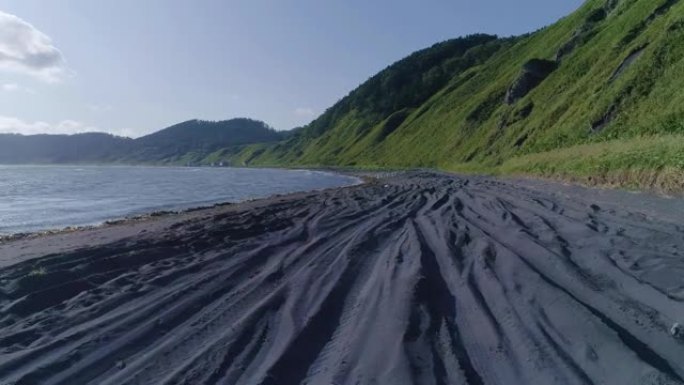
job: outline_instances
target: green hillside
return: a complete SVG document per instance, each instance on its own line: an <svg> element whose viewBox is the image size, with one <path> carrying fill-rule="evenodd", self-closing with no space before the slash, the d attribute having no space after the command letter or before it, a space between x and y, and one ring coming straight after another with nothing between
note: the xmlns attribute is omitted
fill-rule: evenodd
<svg viewBox="0 0 684 385"><path fill-rule="evenodd" d="M245 118L237 118L232 120L214 121L192 120L177 124L154 133L134 140L133 144L121 158L127 162L165 163L176 164L193 164L206 163L211 154L217 152L218 154L231 153L241 150L245 145L256 143L265 143L276 142L284 138L284 134L277 132L264 122Z"/></svg>
<svg viewBox="0 0 684 385"><path fill-rule="evenodd" d="M280 166L431 167L457 171L516 173L575 178L581 180L672 189L682 188L684 172L684 12L684 2L676 0L589 0L573 14L542 30L518 38L499 39L485 35L471 36L442 43L417 53L391 66L356 89L308 126L299 129L286 140L275 144L260 144L222 155L238 164Z"/></svg>

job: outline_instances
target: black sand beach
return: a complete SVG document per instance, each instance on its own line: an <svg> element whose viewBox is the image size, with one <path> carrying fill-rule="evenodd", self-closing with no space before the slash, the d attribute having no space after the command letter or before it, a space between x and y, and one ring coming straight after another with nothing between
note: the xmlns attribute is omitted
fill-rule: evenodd
<svg viewBox="0 0 684 385"><path fill-rule="evenodd" d="M675 324L684 324L684 215L682 201L620 192L566 187L553 184L412 173L360 186L294 195L75 232L15 240L0 245L0 384L397 384L472 384L684 384L684 340Z"/></svg>

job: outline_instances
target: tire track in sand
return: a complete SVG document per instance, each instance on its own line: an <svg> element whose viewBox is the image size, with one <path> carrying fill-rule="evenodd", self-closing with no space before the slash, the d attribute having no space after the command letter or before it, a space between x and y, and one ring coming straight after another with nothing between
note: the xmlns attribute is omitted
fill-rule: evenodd
<svg viewBox="0 0 684 385"><path fill-rule="evenodd" d="M684 239L681 228L684 214L653 215L653 204L648 214L614 200L596 201L591 191L570 193L552 185L528 186L484 178L464 178L428 173L407 173L362 186L275 198L270 204L229 208L186 220L181 216L171 226L150 226L147 233L94 247L48 255L40 253L0 269L0 384L262 384L267 385L458 384L476 385L495 384L684 384L684 342L668 334L674 322L684 323Z"/></svg>

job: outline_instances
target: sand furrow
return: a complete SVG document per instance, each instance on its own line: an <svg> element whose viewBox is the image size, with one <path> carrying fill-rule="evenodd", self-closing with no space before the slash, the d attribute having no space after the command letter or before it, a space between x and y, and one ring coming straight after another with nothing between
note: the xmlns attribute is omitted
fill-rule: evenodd
<svg viewBox="0 0 684 385"><path fill-rule="evenodd" d="M681 226L684 216L667 209L672 202L642 195L631 201L619 192L596 192L550 184L504 181L416 172L401 174L361 186L274 198L270 201L225 207L145 224L145 232L117 238L117 227L97 231L112 241L87 248L88 231L71 235L83 238L83 247L70 249L53 242L53 252L31 239L0 246L0 313L0 384L322 384L390 384L397 385L484 384L684 384L684 341L669 333L674 323L684 323L684 236Z"/></svg>

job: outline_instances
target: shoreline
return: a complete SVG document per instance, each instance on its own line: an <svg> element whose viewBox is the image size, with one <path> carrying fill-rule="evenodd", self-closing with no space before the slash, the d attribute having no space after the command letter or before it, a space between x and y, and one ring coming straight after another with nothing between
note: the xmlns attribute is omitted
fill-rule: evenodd
<svg viewBox="0 0 684 385"><path fill-rule="evenodd" d="M194 206L177 210L155 210L138 214L133 214L128 216L111 218L98 223L87 225L68 225L63 227L37 230L35 231L22 231L14 233L0 234L0 246L17 240L32 239L53 235L66 234L84 231L93 230L147 221L161 218L176 217L190 213L206 211L222 207L239 205L251 202L271 199L294 194L322 191L332 189L352 187L371 182L374 178L355 174L351 172L344 172L331 170L303 169L287 169L294 171L303 171L322 172L333 174L341 175L357 179L353 183L336 187L303 191L295 191L290 193L280 194L275 194L261 198L255 198L234 202L223 201L211 204ZM158 167L156 166L147 166L143 165L140 167ZM101 165L87 165L94 167L98 167ZM83 165L66 165L69 166L85 166ZM32 167L34 165L26 165Z"/></svg>
<svg viewBox="0 0 684 385"><path fill-rule="evenodd" d="M634 194L674 200L683 199L684 195L677 194L671 195L654 189L629 189L623 186L617 185L588 184L578 180L564 179L524 174L512 175L496 175L461 173L446 170L430 169L407 169L367 170L348 168L336 168L289 168L284 170L323 172L341 175L357 179L357 183L343 186L273 195L261 198L249 199L237 202L218 202L213 204L190 207L178 210L156 210L119 218L112 218L97 224L73 226L67 226L58 228L7 234L0 234L0 246L19 240L27 240L63 234L68 234L128 225L169 218L179 218L187 214L202 213L211 214L212 210L228 207L238 207L249 203L265 201L296 195L347 188L376 183L383 179L423 172L459 178L489 178L512 183L519 183L535 185L545 184L563 186L572 189L582 189L598 191ZM164 166L150 166L142 165L142 167L166 167ZM281 170L281 168L266 168L268 169Z"/></svg>
<svg viewBox="0 0 684 385"><path fill-rule="evenodd" d="M671 199L679 199L684 198L684 191L675 193L647 187L639 188L632 188L618 184L591 183L578 178L569 177L565 178L523 173L501 174L472 173L435 169L359 169L344 167L292 168L270 167L256 167L261 169L321 172L342 175L357 179L357 183L331 188L332 189L351 187L376 182L380 179L389 178L411 173L424 172L447 175L455 177L491 178L514 183L522 181L533 183L545 183L596 190L607 191L628 192L632 194L642 194ZM237 202L218 202L213 204L193 206L177 210L155 210L123 217L114 217L95 224L85 225L69 225L62 227L4 234L0 234L0 246L19 240L32 239L54 235L74 233L142 222L169 217L176 217L198 211L205 211L227 206L240 205L249 202L308 192L323 191L321 190L311 190L282 194L277 194L261 198L249 199ZM148 167L189 168L184 166L165 165L89 164L72 164L58 165L31 164L27 165L8 165L33 167L37 166L98 167ZM226 167L227 168L250 169L255 167ZM208 166L198 166L196 167L217 168Z"/></svg>
<svg viewBox="0 0 684 385"><path fill-rule="evenodd" d="M27 240L56 235L76 233L86 231L104 229L115 226L123 226L168 218L178 218L191 213L205 213L210 214L212 210L232 206L238 206L253 202L266 201L288 196L346 188L376 183L380 180L415 173L423 172L459 178L489 178L512 183L519 183L537 185L545 184L563 186L573 190L578 188L597 191L625 193L675 200L684 198L682 194L669 194L655 189L631 189L618 185L592 184L584 183L580 180L566 179L533 175L529 174L495 175L463 173L445 170L431 169L402 169L370 170L328 167L330 168L288 168L283 170L322 172L342 175L357 179L357 183L336 187L272 195L267 197L250 199L237 202L218 202L213 204L190 207L178 210L156 210L119 218L112 218L96 224L88 225L67 226L59 228L4 234L0 234L0 246L19 240ZM166 166L153 166L141 165L141 167L168 167ZM266 169L282 170L284 169L267 167ZM98 167L102 165L86 165ZM76 164L71 166L85 166ZM241 167L246 170L250 167Z"/></svg>
<svg viewBox="0 0 684 385"><path fill-rule="evenodd" d="M190 208L179 211L164 211L120 219L109 220L99 225L73 227L37 232L18 234L0 237L0 268L44 255L70 252L79 249L97 247L129 238L149 236L153 238L162 234L168 234L176 226L217 216L238 212L248 213L253 210L284 202L293 201L309 198L317 195L358 188L375 184L377 180L371 177L367 178L359 177L360 183L352 185L315 190L295 192L286 194L276 194L263 198L247 200L235 203L219 203L209 206Z"/></svg>

